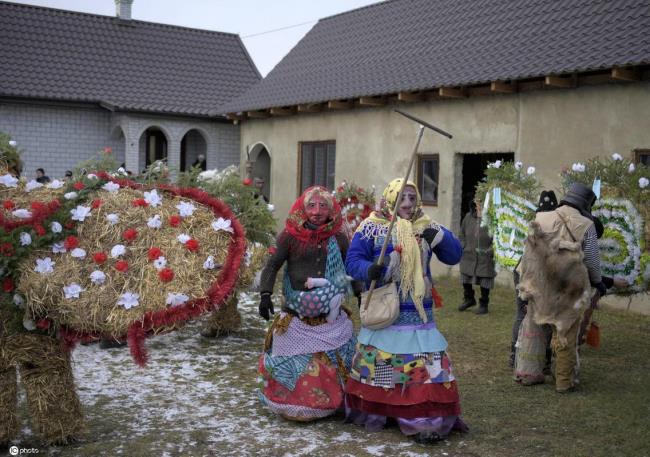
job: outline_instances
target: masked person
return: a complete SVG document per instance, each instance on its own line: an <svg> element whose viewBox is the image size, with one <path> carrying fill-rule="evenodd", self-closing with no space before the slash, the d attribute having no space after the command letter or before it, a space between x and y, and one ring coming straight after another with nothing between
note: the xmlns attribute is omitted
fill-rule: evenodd
<svg viewBox="0 0 650 457"><path fill-rule="evenodd" d="M422 212L420 197L414 183L408 182L397 210L397 218L387 248L387 265L376 265L386 236L403 179L396 179L384 190L380 210L372 213L359 227L353 237L346 261L347 272L355 279L369 282L376 279L379 287L393 280L396 284L399 296L399 316L390 326L377 330L362 327L358 337L358 345L346 389L346 419L373 431L383 428L389 418L395 418L403 434L415 436L417 441L427 443L444 439L452 429L468 430L460 417L460 403L458 390L447 349L447 341L437 328L433 310L434 294L429 264L433 254L444 264L453 265L459 263L462 253L461 245L451 231L433 221Z"/></svg>
<svg viewBox="0 0 650 457"><path fill-rule="evenodd" d="M519 333L543 324L551 324L553 331L552 346L555 357L555 386L558 393L568 392L574 389L577 383L578 356L577 351L577 338L583 311L593 298L592 286L601 297L608 290L602 279L597 234L591 213L596 197L591 188L579 183L573 183L557 209L547 212L538 212L530 227L519 269L520 279L518 290L520 298L528 302L526 315ZM519 371L520 352L516 351L515 374ZM537 380L543 382L543 376Z"/></svg>
<svg viewBox="0 0 650 457"><path fill-rule="evenodd" d="M268 321L274 309L271 297L277 273L286 262L283 286L284 304L268 332L264 352L259 361L259 370L264 382L260 396L264 404L273 412L291 420L308 421L334 414L343 405L343 385L348 373L356 341L353 332L353 325L342 305L351 288L345 269L344 261L348 247L348 240L341 231L342 221L339 205L325 188L317 186L306 190L292 206L283 231L278 236L276 250L269 259L261 275L259 314Z"/></svg>

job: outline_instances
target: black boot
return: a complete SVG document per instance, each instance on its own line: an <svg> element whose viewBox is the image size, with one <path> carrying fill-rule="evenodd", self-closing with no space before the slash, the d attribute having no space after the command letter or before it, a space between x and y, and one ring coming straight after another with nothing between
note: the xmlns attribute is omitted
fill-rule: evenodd
<svg viewBox="0 0 650 457"><path fill-rule="evenodd" d="M511 343L511 348L508 365L510 368L514 368L515 363L516 351L515 343Z"/></svg>
<svg viewBox="0 0 650 457"><path fill-rule="evenodd" d="M488 313L489 295L489 289L481 287L481 297L479 301L480 306L479 307L475 312L475 314L479 315L486 314Z"/></svg>
<svg viewBox="0 0 650 457"><path fill-rule="evenodd" d="M551 365L552 363L552 349L548 346L546 350L545 365L543 369L543 374L546 375L551 375L552 373Z"/></svg>
<svg viewBox="0 0 650 457"><path fill-rule="evenodd" d="M471 284L463 283L464 293L464 299L463 303L459 306L458 311L464 311L470 307L475 306L476 302L473 288Z"/></svg>

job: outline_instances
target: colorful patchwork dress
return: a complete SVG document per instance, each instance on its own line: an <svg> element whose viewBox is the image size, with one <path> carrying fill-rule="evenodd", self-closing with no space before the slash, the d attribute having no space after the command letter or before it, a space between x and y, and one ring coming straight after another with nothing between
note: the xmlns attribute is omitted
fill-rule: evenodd
<svg viewBox="0 0 650 457"><path fill-rule="evenodd" d="M262 402L273 412L289 420L310 421L333 414L343 406L343 387L349 371L356 344L352 323L342 305L347 294L352 291L345 270L344 259L348 246L347 238L340 231L340 212L337 205L333 206L334 219L327 226L317 230L305 223L305 216L298 211L302 206L300 199L292 209L285 229L278 237L276 252L272 254L262 274L261 291L272 291L277 272L286 263L283 286L284 303L281 312L277 314L267 334L264 352L260 358L258 367L263 383L259 395Z"/></svg>
<svg viewBox="0 0 650 457"><path fill-rule="evenodd" d="M429 263L433 253L443 263L453 265L459 262L462 254L460 244L452 232L430 220L419 211L413 223L399 218L387 249L388 258L397 256L393 252L396 246L402 261L396 271L389 273L393 266L388 267L384 280L377 283L378 288L388 279L396 280L399 289L403 289L404 268L410 270L410 274L421 275L425 288L423 294L413 285L407 295L400 293L400 315L393 324L380 330L362 328L357 338L358 344L345 390L346 414L347 420L366 427L370 432L382 429L389 417L396 419L402 432L407 435L423 433L444 438L453 428L463 431L467 428L460 418L460 404L458 390L444 337L437 328L433 311L433 297L439 297L432 287ZM377 212L365 220L354 235L346 260L347 274L369 284L367 272L371 264L376 262L388 230L388 216ZM418 236L427 228L434 228L438 233L431 244ZM412 251L410 256L405 255L408 248Z"/></svg>

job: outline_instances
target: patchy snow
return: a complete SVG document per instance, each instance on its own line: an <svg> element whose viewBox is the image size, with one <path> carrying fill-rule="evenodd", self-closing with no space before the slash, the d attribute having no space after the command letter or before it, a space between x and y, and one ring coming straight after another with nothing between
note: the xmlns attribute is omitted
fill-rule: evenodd
<svg viewBox="0 0 650 457"><path fill-rule="evenodd" d="M386 456L397 455L421 456L441 453L445 446L423 446L404 436L395 428L370 434L361 427L343 423L342 414L311 423L295 423L284 420L268 412L257 399L257 360L263 345L266 323L257 316L257 303L254 296L242 295L239 306L243 319L242 330L224 339L206 340L199 335L201 323L193 323L178 331L146 340L150 359L147 368L138 368L132 360L127 347L103 350L98 345L78 346L73 355L75 379L86 416L88 430L79 443L55 450L59 456L94 455L228 455L248 456L259 455L283 456L358 455ZM30 429L23 429L19 442L33 442L35 438ZM23 394L21 401L21 409L25 402Z"/></svg>

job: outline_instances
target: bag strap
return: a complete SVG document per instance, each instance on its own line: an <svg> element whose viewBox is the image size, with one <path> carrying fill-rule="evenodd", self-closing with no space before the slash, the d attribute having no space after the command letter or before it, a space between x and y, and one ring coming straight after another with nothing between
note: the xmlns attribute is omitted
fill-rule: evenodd
<svg viewBox="0 0 650 457"><path fill-rule="evenodd" d="M557 214L561 221L563 222L564 226L568 232L573 242L578 242L570 229L566 220L564 216L558 212L557 213Z"/></svg>

